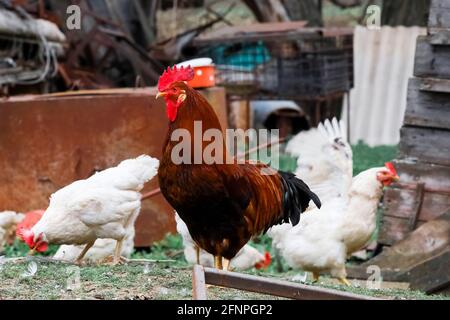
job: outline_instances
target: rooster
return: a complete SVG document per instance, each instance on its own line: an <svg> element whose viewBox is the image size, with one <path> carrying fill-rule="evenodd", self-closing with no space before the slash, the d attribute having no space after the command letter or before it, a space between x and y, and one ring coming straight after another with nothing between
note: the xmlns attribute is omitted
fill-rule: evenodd
<svg viewBox="0 0 450 320"><path fill-rule="evenodd" d="M230 264L230 270L246 270L251 268L262 269L269 267L271 260L271 255L267 252L263 254L253 247L247 244L237 253L237 254L232 260ZM212 267L214 264L213 256L203 250L198 251L199 257L197 254L196 246L191 236L185 223L181 219L177 213L175 213L175 217L177 232L182 236L184 248L184 254L187 261L192 264L196 263L208 267Z"/></svg>
<svg viewBox="0 0 450 320"><path fill-rule="evenodd" d="M371 168L352 178L352 157L351 148L346 139L344 125L333 118L332 122L327 120L316 129L300 133L289 142L286 150L292 154L299 157L296 174L301 174L315 192L321 197L323 204L320 212L316 209L311 209L298 225L294 227L287 224L275 226L268 232L274 246L290 266L312 272L314 281L318 280L321 272L329 273L346 285L350 284L346 278L345 262L348 256L362 248L370 239L376 227L376 212L383 188L399 178L392 163L386 163L384 167Z"/></svg>
<svg viewBox="0 0 450 320"><path fill-rule="evenodd" d="M211 129L222 132L219 121L211 106L200 93L188 86L185 82L193 79L194 73L193 68L174 68L166 70L159 79L157 97L164 97L166 104L166 111L169 121L169 128L163 148L163 153L158 174L160 189L166 199L178 213L186 225L198 249L202 249L214 256L214 266L219 269L223 268L222 259L225 258L225 268L230 269L230 261L253 236L265 232L273 225L290 221L294 226L299 222L301 213L308 207L311 199L320 208L320 200L303 181L297 178L293 174L272 170L265 164L257 163L229 161L229 157L224 140L221 136L222 148L215 151L215 158L220 160L207 163L195 164L197 156L202 156L208 145L204 140L201 144L190 143L193 151L188 160L179 164L172 160L172 153L179 142L173 137L181 132L189 132L193 137L195 121L200 121L202 126L202 135L206 130Z"/></svg>
<svg viewBox="0 0 450 320"><path fill-rule="evenodd" d="M146 155L142 155L134 159L123 160L118 166L97 173L87 179L76 181L51 195L49 206L39 221L31 229L23 228L19 230L19 234L30 248L32 253L45 251L50 243L56 244L79 245L85 245L75 262L80 263L86 253L94 244L96 240L104 238L116 240L113 263L117 265L121 260L122 243L126 235L126 231L135 221L140 211L141 197L140 191L145 183L157 174L158 160Z"/></svg>

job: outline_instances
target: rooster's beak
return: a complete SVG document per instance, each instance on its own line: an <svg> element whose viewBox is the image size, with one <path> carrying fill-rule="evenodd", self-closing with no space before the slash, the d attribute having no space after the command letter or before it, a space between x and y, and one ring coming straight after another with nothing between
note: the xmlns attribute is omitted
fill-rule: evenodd
<svg viewBox="0 0 450 320"><path fill-rule="evenodd" d="M35 254L36 250L36 248L31 249L28 253L28 255L32 256L33 255Z"/></svg>
<svg viewBox="0 0 450 320"><path fill-rule="evenodd" d="M400 180L400 177L397 175L395 175L392 180L394 182L396 182Z"/></svg>
<svg viewBox="0 0 450 320"><path fill-rule="evenodd" d="M167 92L158 92L156 95L155 99L158 99L159 97L163 97L168 94L167 93Z"/></svg>

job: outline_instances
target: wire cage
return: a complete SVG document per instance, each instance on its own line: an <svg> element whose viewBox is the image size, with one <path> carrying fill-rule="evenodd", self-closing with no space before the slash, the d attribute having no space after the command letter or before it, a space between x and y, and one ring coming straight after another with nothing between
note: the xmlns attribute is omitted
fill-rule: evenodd
<svg viewBox="0 0 450 320"><path fill-rule="evenodd" d="M349 91L353 85L353 34L341 34L325 36L321 33L308 33L306 37L302 35L285 37L281 36L258 39L232 38L220 41L206 41L197 46L199 56L207 56L212 58L216 66L216 83L227 87L231 94L260 96L266 98L279 98L306 99Z"/></svg>

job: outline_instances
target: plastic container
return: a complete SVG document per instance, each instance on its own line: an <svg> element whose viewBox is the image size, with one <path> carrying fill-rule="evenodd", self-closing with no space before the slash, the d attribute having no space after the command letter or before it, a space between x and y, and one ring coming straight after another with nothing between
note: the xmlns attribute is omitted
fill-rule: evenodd
<svg viewBox="0 0 450 320"><path fill-rule="evenodd" d="M211 58L199 58L190 60L177 64L177 68L182 66L187 67L189 64L194 70L195 75L192 80L187 83L194 88L203 88L215 86L215 67L213 63Z"/></svg>

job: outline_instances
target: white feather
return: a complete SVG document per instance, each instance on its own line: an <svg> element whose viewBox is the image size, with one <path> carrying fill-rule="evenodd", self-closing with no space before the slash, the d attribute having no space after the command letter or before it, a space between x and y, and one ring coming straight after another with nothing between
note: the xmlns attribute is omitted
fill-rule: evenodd
<svg viewBox="0 0 450 320"><path fill-rule="evenodd" d="M344 137L346 137L345 130L345 126L342 121L339 123L335 117L331 122L327 119L316 128L301 132L292 138L287 144L286 151L292 155L297 157L297 167L295 174L301 179L307 183L311 190L317 194L323 203L337 196L346 197L351 183L352 175L352 154L351 147Z"/></svg>
<svg viewBox="0 0 450 320"><path fill-rule="evenodd" d="M32 277L37 273L38 267L36 262L34 261L30 261L27 266L27 270L26 271L22 273L22 277Z"/></svg>

